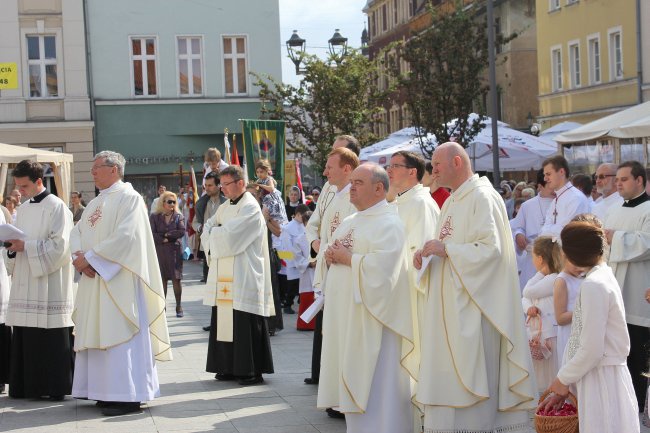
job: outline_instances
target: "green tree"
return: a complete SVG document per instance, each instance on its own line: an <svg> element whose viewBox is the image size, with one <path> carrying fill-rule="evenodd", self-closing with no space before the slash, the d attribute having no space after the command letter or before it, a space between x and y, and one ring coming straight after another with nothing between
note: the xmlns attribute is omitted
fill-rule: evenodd
<svg viewBox="0 0 650 433"><path fill-rule="evenodd" d="M406 41L398 44L394 50L396 54L391 57L389 70L396 80L410 110L414 126L419 127L422 133L433 133L439 143L453 140L466 147L485 125L483 115L473 119L468 117L471 112L485 112L482 102L489 89L485 75L488 64L487 25L484 14L478 15L478 3L456 0L451 8L429 6L428 12L431 16L431 25ZM421 139L422 152L430 156L433 151L433 144ZM409 63L409 71L399 71L399 57ZM497 43L504 43L512 39L515 35L505 38L497 34ZM450 127L446 124L454 119L459 119Z"/></svg>
<svg viewBox="0 0 650 433"><path fill-rule="evenodd" d="M375 63L369 60L357 51L352 50L345 56L344 60L335 66L332 58L324 60L308 55L304 56L305 73L299 86L280 83L267 75L252 74L256 79L255 85L260 86L261 109L262 117L286 121L291 133L287 140L287 151L308 156L321 173L336 135L349 134L356 136L362 146L371 142L376 138L370 127L373 122L378 122L378 114L382 112L380 107L387 98L388 93L377 90L378 69Z"/></svg>

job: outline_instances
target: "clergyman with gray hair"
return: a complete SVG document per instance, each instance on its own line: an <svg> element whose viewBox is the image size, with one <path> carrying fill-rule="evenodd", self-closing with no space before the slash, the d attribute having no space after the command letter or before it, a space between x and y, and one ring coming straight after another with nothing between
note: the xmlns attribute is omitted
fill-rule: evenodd
<svg viewBox="0 0 650 433"><path fill-rule="evenodd" d="M81 219L71 232L70 240L73 264L80 277L73 316L76 333L74 348L77 353L72 392L74 397L98 401L97 405L106 417L141 411L140 404L159 396L160 389L155 361L171 360L171 348L165 313L165 299L161 275L146 207L140 194L128 183L123 182L125 158L117 152L103 151L95 156L91 171L99 195L88 204Z"/></svg>

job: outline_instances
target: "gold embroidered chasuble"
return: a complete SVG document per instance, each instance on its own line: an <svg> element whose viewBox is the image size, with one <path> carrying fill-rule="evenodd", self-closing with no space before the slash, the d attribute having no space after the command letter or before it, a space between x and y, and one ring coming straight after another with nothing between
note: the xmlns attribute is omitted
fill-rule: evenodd
<svg viewBox="0 0 650 433"><path fill-rule="evenodd" d="M131 185L120 181L103 191L88 204L79 222L74 228L71 235L71 251L92 251L104 260L116 263L122 268L107 282L98 274L92 279L84 275L80 278L73 318L76 327L75 352L90 349L107 349L127 342L140 331L138 305L136 300L138 284L142 287L148 318L152 353L158 361L172 360L170 341L164 309L165 301L161 276L147 210L142 198Z"/></svg>
<svg viewBox="0 0 650 433"><path fill-rule="evenodd" d="M344 413L362 413L366 410L378 355L380 351L383 328L387 328L401 338L401 363L413 350L413 336L407 267L406 239L403 225L395 208L384 201L380 204L354 214L345 219L332 236L332 243L336 238L353 253L351 267L337 264L328 267L326 279L326 305L323 324L323 342L320 383L318 393L318 407L338 407Z"/></svg>
<svg viewBox="0 0 650 433"><path fill-rule="evenodd" d="M447 258L432 257L426 309L422 332L422 354L420 374L416 400L424 405L457 408L470 407L489 398L498 398L498 411L531 409L536 406L537 393L523 319L520 313L520 294L511 232L504 203L487 179L474 175L452 193L442 209L436 232L437 238L445 243ZM481 323L484 318L499 332L501 343L499 366L498 391L491 393L488 387Z"/></svg>

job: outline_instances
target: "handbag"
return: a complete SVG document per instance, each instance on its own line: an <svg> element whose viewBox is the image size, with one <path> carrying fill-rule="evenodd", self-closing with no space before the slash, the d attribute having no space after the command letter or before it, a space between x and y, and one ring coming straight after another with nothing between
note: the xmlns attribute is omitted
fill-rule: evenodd
<svg viewBox="0 0 650 433"><path fill-rule="evenodd" d="M548 359L551 355L550 345L545 341L547 340L542 341L542 319L540 314L528 317L526 321L529 340L528 340L531 357L535 360L541 360Z"/></svg>

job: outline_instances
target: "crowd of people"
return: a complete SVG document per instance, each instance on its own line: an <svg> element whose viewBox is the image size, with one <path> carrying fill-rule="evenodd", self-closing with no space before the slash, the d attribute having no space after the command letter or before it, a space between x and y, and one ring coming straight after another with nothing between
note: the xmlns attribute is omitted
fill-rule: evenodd
<svg viewBox="0 0 650 433"><path fill-rule="evenodd" d="M44 188L42 166L29 160L19 163L12 172L16 190L0 220L14 225L23 234L7 241L0 269L0 382L9 384L9 396L94 399L105 416L140 411L140 404L160 395L156 362L172 359L165 307L168 282L173 284L176 317L182 317L183 260L187 250L203 261L204 303L212 309L205 369L221 381L236 381L242 386L257 384L274 371L271 337L284 328L286 318L294 317L297 330L314 331L311 373L304 383L318 385L317 405L331 416L345 418L348 432L530 432L530 410L560 407L572 391L577 397L581 432L639 432L639 414L647 407L650 312L650 205L646 168L637 161L600 165L593 176L571 173L562 155L546 159L534 182L502 182L498 188L473 172L466 150L454 142L438 145L429 163L413 152L397 151L385 167L359 161L359 143L349 134L336 138L323 171L328 183L306 198L298 187L290 188L285 204L267 160L255 162L256 179L248 183L240 166L225 164L216 148L207 151L201 196L188 189L176 194L161 186L150 208L124 178L125 160L110 150L96 154L91 172L100 194L85 205L79 192L72 193L70 208Z"/></svg>

